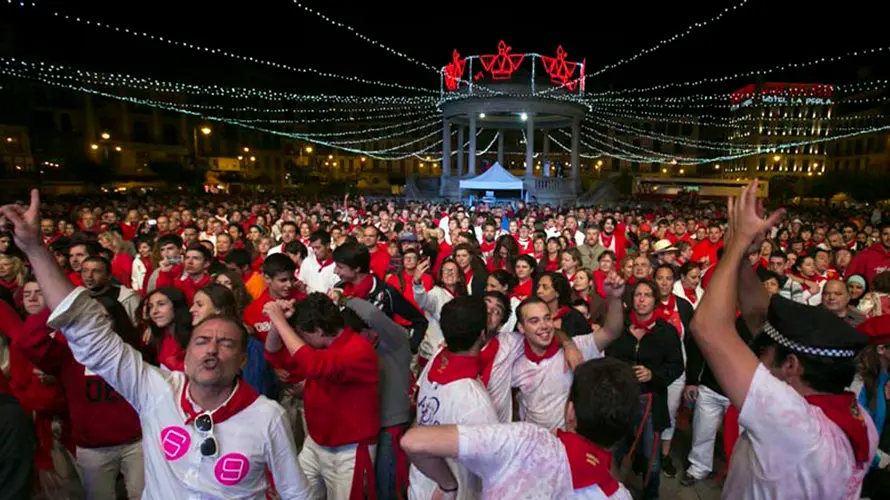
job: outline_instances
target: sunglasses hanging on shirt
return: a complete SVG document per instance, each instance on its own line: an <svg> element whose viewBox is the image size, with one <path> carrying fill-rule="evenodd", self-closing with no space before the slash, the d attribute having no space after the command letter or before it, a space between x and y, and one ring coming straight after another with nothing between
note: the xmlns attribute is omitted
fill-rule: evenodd
<svg viewBox="0 0 890 500"><path fill-rule="evenodd" d="M218 445L213 432L213 421L210 413L203 413L195 418L194 425L197 431L205 437L200 446L200 452L203 457L216 457L218 450Z"/></svg>

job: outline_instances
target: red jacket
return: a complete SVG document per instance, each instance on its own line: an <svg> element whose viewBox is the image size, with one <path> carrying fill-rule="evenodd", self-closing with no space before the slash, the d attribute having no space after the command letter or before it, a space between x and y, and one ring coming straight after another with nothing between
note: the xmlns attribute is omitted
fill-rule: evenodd
<svg viewBox="0 0 890 500"><path fill-rule="evenodd" d="M195 293L200 289L209 284L211 280L210 276L206 273L202 275L201 279L197 281L192 280L190 276L183 276L183 266L180 264L175 266L169 271L159 271L156 284L156 288L169 287L171 286L181 291L186 297L188 304L191 305L193 301Z"/></svg>
<svg viewBox="0 0 890 500"><path fill-rule="evenodd" d="M270 355L266 356L272 364L290 371L293 375L306 379L304 394L304 410L307 432L317 444L332 447L355 443L372 443L380 429L378 357L370 341L346 327L340 334L327 349L314 349L306 344L285 361L284 366L280 366L281 357Z"/></svg>
<svg viewBox="0 0 890 500"><path fill-rule="evenodd" d="M890 251L884 248L881 243L875 243L855 256L845 271L845 276L849 277L855 274L863 275L868 283L871 284L874 277L884 271L890 270Z"/></svg>
<svg viewBox="0 0 890 500"><path fill-rule="evenodd" d="M58 377L64 390L73 427L73 438L76 445L85 448L113 446L141 440L141 425L137 414L130 404L125 400L102 378L86 371L85 367L76 361L63 336L58 335L54 338L50 336L52 330L45 325L49 317L49 309L27 318L18 345L24 355L44 372Z"/></svg>
<svg viewBox="0 0 890 500"><path fill-rule="evenodd" d="M118 253L113 259L111 263L112 267L111 271L113 276L120 284L122 286L129 288L131 285L131 281L133 262L133 257L125 253Z"/></svg>

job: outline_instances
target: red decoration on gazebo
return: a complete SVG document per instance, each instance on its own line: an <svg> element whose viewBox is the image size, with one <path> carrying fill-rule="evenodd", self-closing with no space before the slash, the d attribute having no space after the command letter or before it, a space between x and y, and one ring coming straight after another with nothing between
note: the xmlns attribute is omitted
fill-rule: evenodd
<svg viewBox="0 0 890 500"><path fill-rule="evenodd" d="M502 39L498 44L498 55L479 55L483 68L491 74L493 80L509 80L514 72L518 69L524 58L524 54L515 54L511 53L512 48L506 44Z"/></svg>
<svg viewBox="0 0 890 500"><path fill-rule="evenodd" d="M452 55L452 61L444 68L445 86L449 91L453 91L457 90L464 73L466 64L466 58L461 59L459 52L455 49Z"/></svg>
<svg viewBox="0 0 890 500"><path fill-rule="evenodd" d="M572 77L578 64L577 62L572 62L566 61L567 54L561 45L557 47L556 57L541 56L542 61L546 71L551 78L552 83L565 87L573 91L577 86L578 82L572 81Z"/></svg>

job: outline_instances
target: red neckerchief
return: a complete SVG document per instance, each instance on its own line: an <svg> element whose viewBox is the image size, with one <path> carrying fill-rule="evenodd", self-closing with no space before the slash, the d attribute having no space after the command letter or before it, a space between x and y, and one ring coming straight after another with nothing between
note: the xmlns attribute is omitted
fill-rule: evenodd
<svg viewBox="0 0 890 500"><path fill-rule="evenodd" d="M192 423L197 417L203 413L211 413L211 417L214 424L218 424L233 416L249 406L259 397L258 393L247 384L243 384L238 381L232 393L229 397L221 406L214 410L205 410L200 412L196 411L194 407L189 400L187 393L189 383L187 380L183 387L180 398L180 405L186 415L185 425Z"/></svg>
<svg viewBox="0 0 890 500"><path fill-rule="evenodd" d="M567 432L557 429L556 436L562 443L566 451L566 455L570 468L572 479L572 487L576 490L583 489L595 485L599 486L606 496L612 496L619 488L619 483L611 474L612 454L577 434L572 432Z"/></svg>
<svg viewBox="0 0 890 500"><path fill-rule="evenodd" d="M11 291L14 291L17 287L18 289L18 284L15 280L11 281L0 280L0 287L2 287L7 289Z"/></svg>
<svg viewBox="0 0 890 500"><path fill-rule="evenodd" d="M465 277L465 283L468 287L473 277L473 272L472 267L468 266L468 268L464 271Z"/></svg>
<svg viewBox="0 0 890 500"><path fill-rule="evenodd" d="M487 388L493 367L494 360L499 349L499 341L497 336L493 336L481 351L479 357L479 362L481 369L480 380Z"/></svg>
<svg viewBox="0 0 890 500"><path fill-rule="evenodd" d="M480 250L484 253L490 253L494 251L496 245L496 241L488 241L483 239L483 240L480 244Z"/></svg>
<svg viewBox="0 0 890 500"><path fill-rule="evenodd" d="M545 257L546 261L545 268L545 272L550 272L559 270L560 264L558 258L558 253L556 260L550 260L549 255Z"/></svg>
<svg viewBox="0 0 890 500"><path fill-rule="evenodd" d="M533 282L531 278L529 278L515 286L513 290L513 296L521 300L523 300L528 297L532 295L532 286Z"/></svg>
<svg viewBox="0 0 890 500"><path fill-rule="evenodd" d="M641 321L637 316L635 311L631 310L629 314L629 318L631 325L645 330L648 334L654 326L658 318L658 314L652 314L649 319L645 321Z"/></svg>
<svg viewBox="0 0 890 500"><path fill-rule="evenodd" d="M368 274L356 284L350 283L346 283L343 287L343 297L352 297L362 299L367 299L374 286L374 279L372 274Z"/></svg>
<svg viewBox="0 0 890 500"><path fill-rule="evenodd" d="M436 355L432 361L432 365L428 373L428 377L429 381L440 384L448 384L463 379L477 379L481 368L479 356L471 356L455 354L443 349L440 353Z"/></svg>
<svg viewBox="0 0 890 500"><path fill-rule="evenodd" d="M610 234L604 233L606 232L602 232L600 235L601 243L605 248L610 249L614 237L614 233Z"/></svg>
<svg viewBox="0 0 890 500"><path fill-rule="evenodd" d="M551 343L543 354L539 355L533 351L528 339L524 340L523 344L525 356L534 363L539 363L556 355L559 351L561 347L553 336Z"/></svg>
<svg viewBox="0 0 890 500"><path fill-rule="evenodd" d="M563 306L559 308L559 309L556 313L552 315L552 320L556 320L560 319L566 315L569 311L571 309L567 306Z"/></svg>
<svg viewBox="0 0 890 500"><path fill-rule="evenodd" d="M682 321L679 315L676 297L670 293L667 303L659 301L656 311L657 315L660 315L665 321L672 325L676 329L678 334L682 338L684 331Z"/></svg>
<svg viewBox="0 0 890 500"><path fill-rule="evenodd" d="M447 287L448 286L445 286L441 287L443 291L447 293L450 297L454 298L455 296L454 292Z"/></svg>
<svg viewBox="0 0 890 500"><path fill-rule="evenodd" d="M563 271L563 273L566 277L570 284L573 284L574 278L577 273L577 271L574 273L573 273L570 275Z"/></svg>
<svg viewBox="0 0 890 500"><path fill-rule="evenodd" d="M698 299L697 292L695 288L691 289L684 287L682 287L685 295L688 300L694 305L695 305Z"/></svg>
<svg viewBox="0 0 890 500"><path fill-rule="evenodd" d="M867 426L858 404L856 396L851 392L844 392L843 394L831 395L810 395L805 398L809 404L820 408L829 419L841 428L851 443L857 463L863 463L868 461L870 456L870 449Z"/></svg>
<svg viewBox="0 0 890 500"><path fill-rule="evenodd" d="M319 273L323 271L326 267L331 265L334 263L333 259L330 255L324 262L320 262L316 256L316 260L319 264Z"/></svg>

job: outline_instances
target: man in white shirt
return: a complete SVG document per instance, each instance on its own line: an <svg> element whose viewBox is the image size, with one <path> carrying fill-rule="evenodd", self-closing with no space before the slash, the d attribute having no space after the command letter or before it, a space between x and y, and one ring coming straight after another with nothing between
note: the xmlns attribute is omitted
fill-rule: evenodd
<svg viewBox="0 0 890 500"><path fill-rule="evenodd" d="M33 190L29 209L14 204L0 207L0 225L13 229L16 243L29 258L47 304L53 312L47 324L62 331L77 361L104 379L134 407L141 420L146 471L145 498L183 499L201 497L263 499L268 485L265 471L270 470L281 498L308 499L306 480L298 464L293 439L282 408L238 381L237 376L246 360L247 334L239 320L219 317L209 318L195 327L185 354L185 372L164 372L144 362L141 355L111 330L111 322L104 310L83 288L75 288L62 273L52 256L41 243L39 233L39 195Z"/></svg>
<svg viewBox="0 0 890 500"><path fill-rule="evenodd" d="M540 425L551 430L564 428L564 408L572 382L572 373L564 369L562 348L556 338L554 323L550 309L544 301L536 297L531 297L522 302L516 309L518 331L524 335L523 350L524 354L515 361L512 372L512 386L520 388L519 405L520 420ZM621 334L624 328L621 298L624 291L624 281L613 272L603 285L609 299L606 325L592 333L573 337L572 341L580 351L584 360L603 357L603 353L608 345Z"/></svg>
<svg viewBox="0 0 890 500"><path fill-rule="evenodd" d="M319 292L325 294L335 286L341 279L335 274L335 266L330 245L331 241L330 236L327 232L320 230L310 234L310 247L312 254L303 260L298 277L299 280L306 284L307 293Z"/></svg>
<svg viewBox="0 0 890 500"><path fill-rule="evenodd" d="M281 226L281 243L269 249L266 255L271 255L277 253L285 252L285 247L290 241L295 241L297 237L298 227L296 223L291 221L286 221Z"/></svg>
<svg viewBox="0 0 890 500"><path fill-rule="evenodd" d="M440 350L427 365L418 380L417 407L417 425L477 425L498 423L498 418L491 400L485 388L478 378L480 371L479 353L483 342L488 318L484 299L477 296L457 297L443 306L441 326L447 347ZM464 499L476 499L481 493L481 483L477 477L453 461L448 461L447 465L457 479L460 490L458 497ZM436 488L436 483L424 476L416 466L411 466L409 480L409 500L429 499Z"/></svg>
<svg viewBox="0 0 890 500"><path fill-rule="evenodd" d="M631 429L631 423L638 408L639 386L630 367L614 358L586 361L576 370L569 400L564 409L569 431L551 432L543 427L526 423L416 427L408 431L401 442L412 462L437 484L442 499L457 498L460 489L451 471L436 458L452 458L482 479L484 499L612 499L631 500L631 494L611 475L612 449Z"/></svg>
<svg viewBox="0 0 890 500"><path fill-rule="evenodd" d="M759 249L765 233L779 221L783 213L779 210L763 220L756 195L757 180L745 187L738 199L730 198L727 209L729 226L725 251L717 266L691 325L691 331L704 357L730 401L739 411L739 423L746 430L735 445L723 498L738 499L857 499L877 445L877 432L853 393L844 390L852 381L856 370L853 356L868 342L866 337L826 309L796 303L777 295L769 298L745 260L749 248ZM764 332L754 339L753 350L759 353L760 359L747 349L736 331L735 322L738 308L752 331Z"/></svg>

